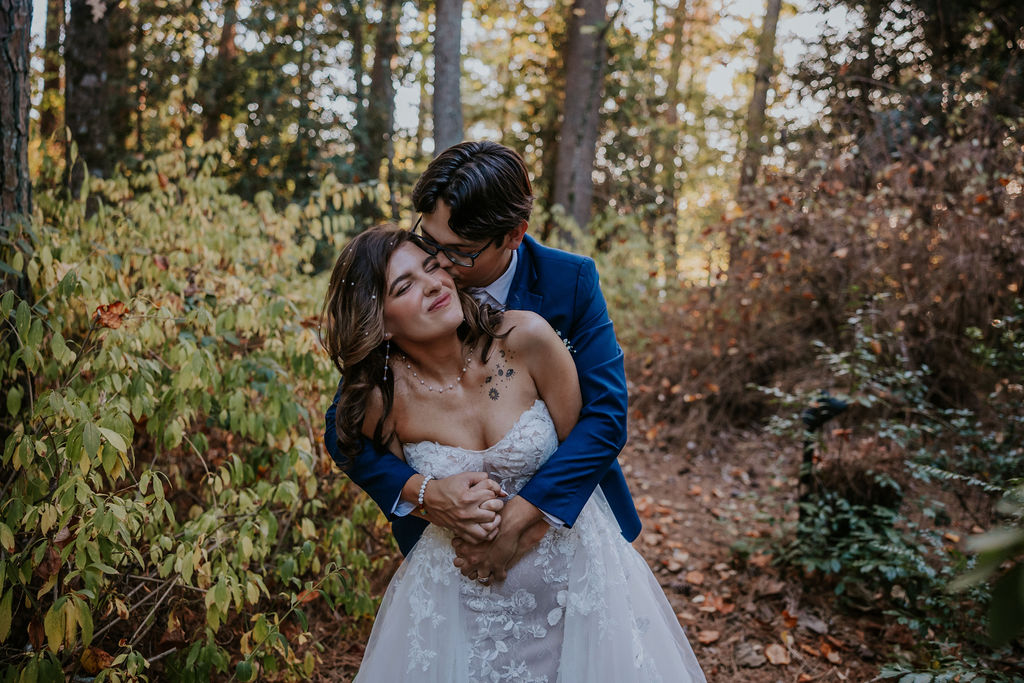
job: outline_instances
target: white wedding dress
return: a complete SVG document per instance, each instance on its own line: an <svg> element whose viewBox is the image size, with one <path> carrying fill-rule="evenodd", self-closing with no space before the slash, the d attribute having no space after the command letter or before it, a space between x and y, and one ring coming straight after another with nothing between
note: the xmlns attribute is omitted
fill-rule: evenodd
<svg viewBox="0 0 1024 683"><path fill-rule="evenodd" d="M584 508L573 528L551 528L537 547L512 568L505 582L487 586L463 577L453 563L452 532L431 524L393 577L380 607L356 681L363 683L415 682L452 683L512 682L517 683L642 683L706 681L664 593L643 559L623 537L600 488ZM497 444L481 452L426 441L404 446L407 461L420 473L441 477L467 471L486 471L510 493L516 493L557 447L557 435L545 404L538 399Z"/></svg>

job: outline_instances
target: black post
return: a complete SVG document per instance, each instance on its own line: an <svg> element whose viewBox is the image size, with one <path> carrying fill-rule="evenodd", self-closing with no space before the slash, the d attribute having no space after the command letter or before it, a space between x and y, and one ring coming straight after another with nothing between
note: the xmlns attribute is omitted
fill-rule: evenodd
<svg viewBox="0 0 1024 683"><path fill-rule="evenodd" d="M826 390L801 413L801 420L805 423L803 458L799 478L799 502L806 502L812 490L813 480L813 468L815 433L827 422L845 411L849 407L847 402L831 396ZM799 514L802 519L804 513L802 507Z"/></svg>

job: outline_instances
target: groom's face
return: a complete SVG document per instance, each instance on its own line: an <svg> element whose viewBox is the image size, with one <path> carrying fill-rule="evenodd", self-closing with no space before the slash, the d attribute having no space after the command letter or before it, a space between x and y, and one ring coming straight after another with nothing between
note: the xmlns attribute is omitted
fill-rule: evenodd
<svg viewBox="0 0 1024 683"><path fill-rule="evenodd" d="M511 251L517 248L522 240L522 231L518 231L489 243L468 241L458 236L449 226L451 211L449 205L442 200L437 200L434 212L422 214L420 229L424 236L441 247L465 254L479 253L471 266L462 266L455 264L440 250L436 256L440 264L461 287L481 287L489 285L504 273L511 259Z"/></svg>

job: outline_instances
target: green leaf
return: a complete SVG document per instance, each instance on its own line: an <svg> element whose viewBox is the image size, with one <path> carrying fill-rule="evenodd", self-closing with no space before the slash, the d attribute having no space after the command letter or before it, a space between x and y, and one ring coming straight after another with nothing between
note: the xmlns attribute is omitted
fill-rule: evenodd
<svg viewBox="0 0 1024 683"><path fill-rule="evenodd" d="M7 290L0 299L0 315L5 318L8 317L13 309L15 296L13 290Z"/></svg>
<svg viewBox="0 0 1024 683"><path fill-rule="evenodd" d="M25 301L21 301L18 306L15 315L16 328L20 337L24 341L27 337L29 331L30 319L30 308Z"/></svg>
<svg viewBox="0 0 1024 683"><path fill-rule="evenodd" d="M85 424L83 432L83 443L88 457L93 458L98 457L100 446L100 433L95 424L90 422Z"/></svg>
<svg viewBox="0 0 1024 683"><path fill-rule="evenodd" d="M64 639L66 619L63 613L63 603L58 609L58 604L56 604L48 610L44 618L44 629L47 637L50 650L55 653L59 650Z"/></svg>
<svg viewBox="0 0 1024 683"><path fill-rule="evenodd" d="M6 262L0 261L0 270L16 278L20 278L22 274L20 272L9 265Z"/></svg>
<svg viewBox="0 0 1024 683"><path fill-rule="evenodd" d="M12 553L14 552L15 542L14 536L12 531L5 523L0 523L0 544L7 552Z"/></svg>
<svg viewBox="0 0 1024 683"><path fill-rule="evenodd" d="M51 340L51 349L55 358L60 364L65 365L75 360L76 355L67 345L61 333L56 331Z"/></svg>
<svg viewBox="0 0 1024 683"><path fill-rule="evenodd" d="M248 681L252 680L253 672L253 666L251 661L247 659L242 659L236 666L236 675L240 681Z"/></svg>
<svg viewBox="0 0 1024 683"><path fill-rule="evenodd" d="M85 601L80 599L75 598L74 600L78 613L78 619L82 632L82 636L83 646L88 646L92 640L94 627L91 611Z"/></svg>
<svg viewBox="0 0 1024 683"><path fill-rule="evenodd" d="M123 437L118 433L110 429L100 427L99 431L114 448L123 453L127 451L127 445Z"/></svg>
<svg viewBox="0 0 1024 683"><path fill-rule="evenodd" d="M7 407L8 411L11 416L16 416L20 410L24 391L20 385L16 384L9 389L7 396Z"/></svg>
<svg viewBox="0 0 1024 683"><path fill-rule="evenodd" d="M218 582L214 589L214 596L213 600L215 605L219 608L221 612L226 614L228 609L230 596L226 585L222 582Z"/></svg>
<svg viewBox="0 0 1024 683"><path fill-rule="evenodd" d="M13 590L8 590L0 600L0 643L5 642L9 634L12 620L12 608Z"/></svg>

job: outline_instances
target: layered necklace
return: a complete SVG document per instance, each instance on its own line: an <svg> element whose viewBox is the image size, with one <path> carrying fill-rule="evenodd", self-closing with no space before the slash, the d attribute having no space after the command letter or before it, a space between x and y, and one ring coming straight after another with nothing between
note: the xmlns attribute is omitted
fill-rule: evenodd
<svg viewBox="0 0 1024 683"><path fill-rule="evenodd" d="M402 352L402 358L405 366L416 380L425 388L431 392L443 393L453 389L461 382L471 363L471 352L467 355L461 371L454 381L455 382L439 387L435 387L429 384L417 374L410 363L409 358Z"/></svg>

